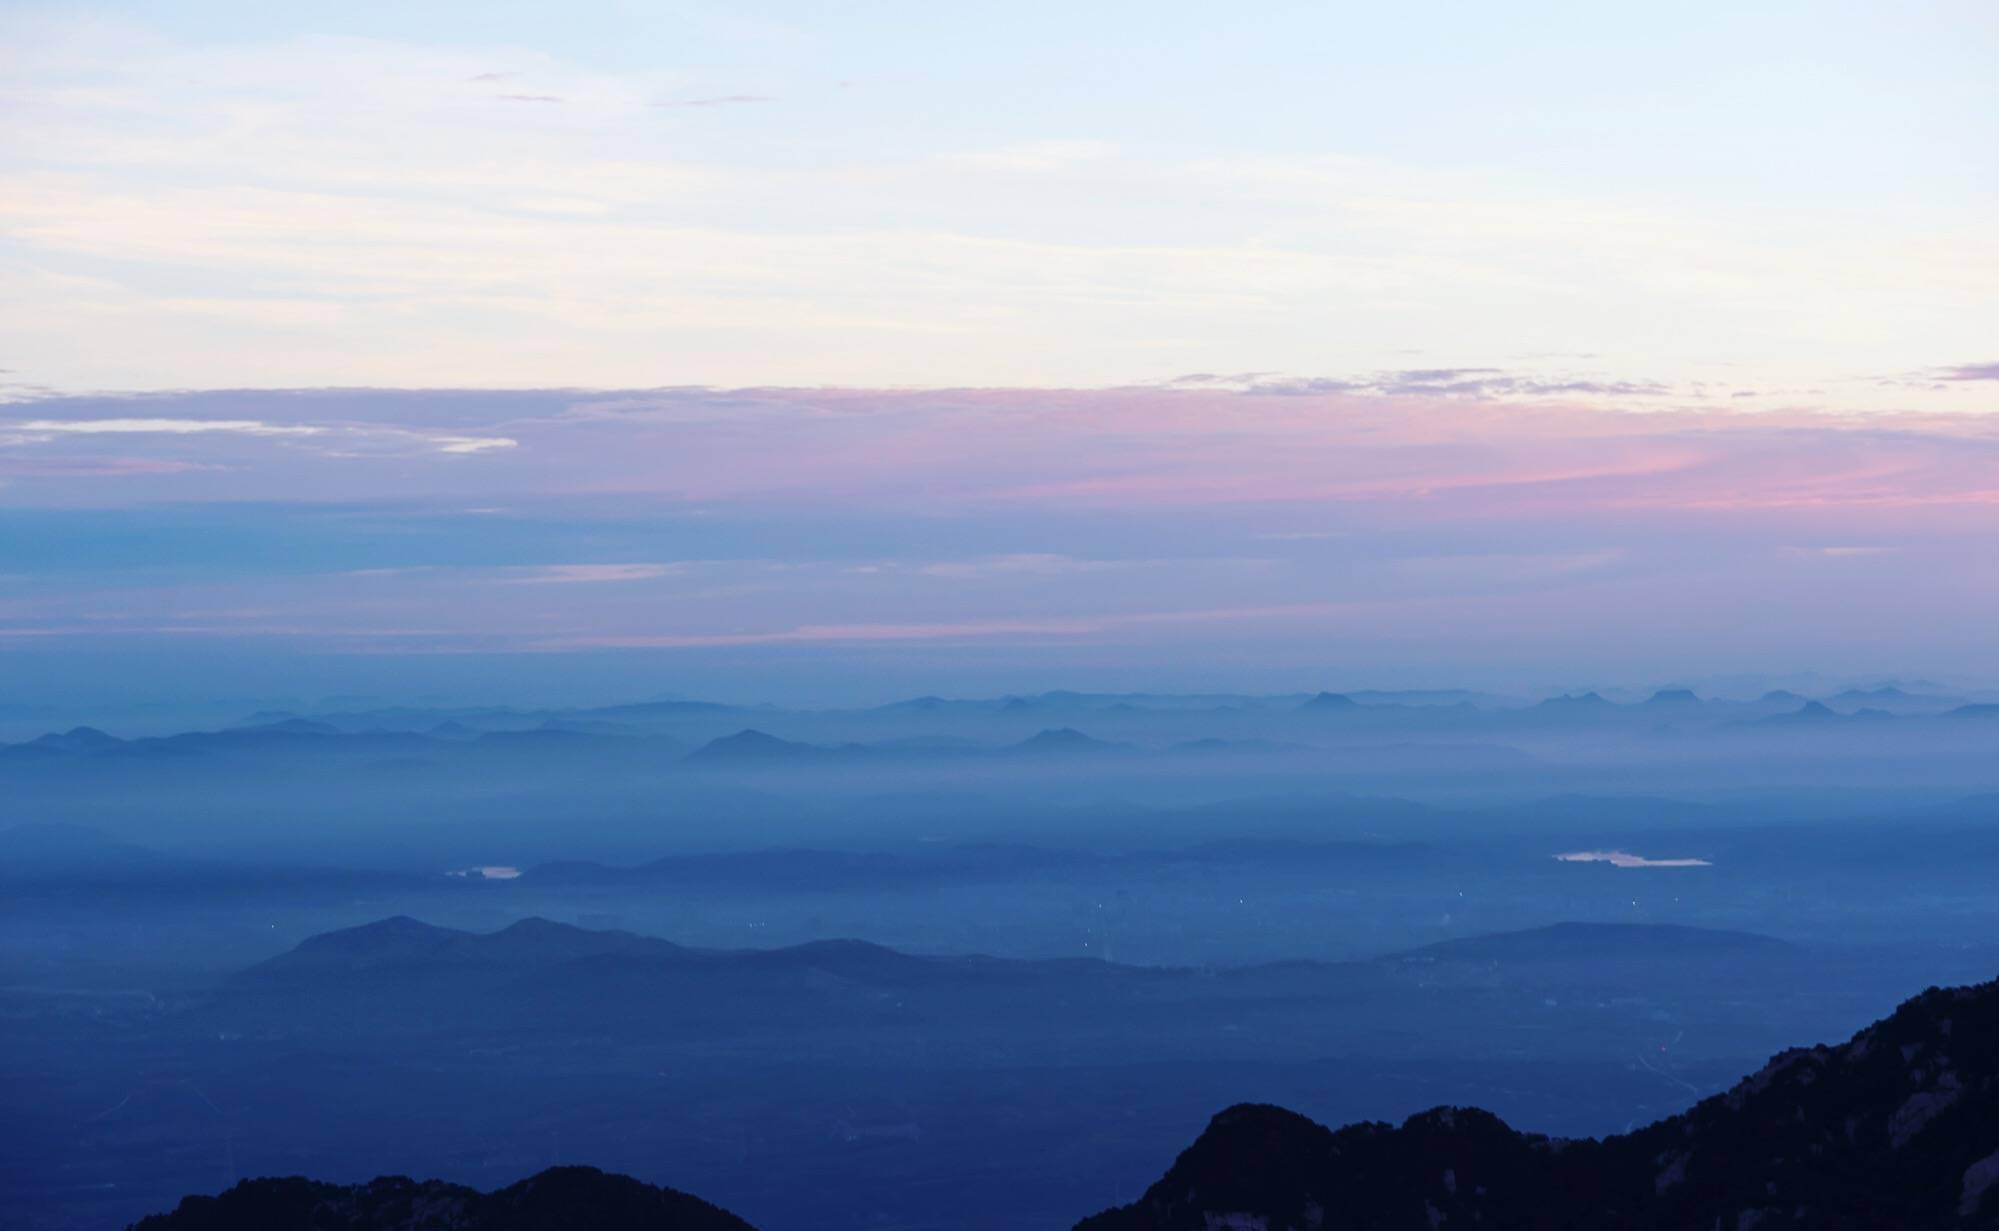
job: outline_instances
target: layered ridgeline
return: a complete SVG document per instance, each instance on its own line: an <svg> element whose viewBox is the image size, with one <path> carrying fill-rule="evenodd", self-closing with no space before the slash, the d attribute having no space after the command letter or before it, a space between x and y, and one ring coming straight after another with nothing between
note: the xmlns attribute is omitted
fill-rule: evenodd
<svg viewBox="0 0 1999 1231"><path fill-rule="evenodd" d="M1559 1140L1518 1132L1484 1110L1438 1107L1395 1126L1368 1122L1335 1131L1276 1106L1242 1105L1225 1110L1140 1200L1080 1222L1076 1231L1432 1231L1439 1228L1701 1231L1804 1226L1822 1231L1875 1231L1999 1227L1999 981L1974 987L1926 992L1842 1045L1786 1051L1731 1090L1632 1134L1600 1140Z"/></svg>
<svg viewBox="0 0 1999 1231"><path fill-rule="evenodd" d="M1225 1110L1138 1202L1082 1221L1077 1231L1426 1231L1438 1228L1749 1230L1782 1226L1877 1231L1999 1227L1999 983L1924 993L1843 1045L1788 1051L1728 1092L1640 1131L1600 1141L1563 1141L1517 1132L1483 1110L1443 1108L1417 1115L1398 1127L1365 1123L1334 1131L1276 1107L1245 1105ZM489 1195L445 1183L387 1179L345 1188L297 1179L248 1180L218 1197L189 1197L176 1211L141 1221L138 1231L414 1231L725 1231L748 1224L693 1197L585 1168L556 1168Z"/></svg>
<svg viewBox="0 0 1999 1231"><path fill-rule="evenodd" d="M175 1211L142 1219L135 1231L558 1231L752 1231L750 1224L694 1196L586 1167L555 1167L489 1195L445 1182L384 1177L365 1184L342 1186L295 1178L246 1180L216 1197L187 1197Z"/></svg>

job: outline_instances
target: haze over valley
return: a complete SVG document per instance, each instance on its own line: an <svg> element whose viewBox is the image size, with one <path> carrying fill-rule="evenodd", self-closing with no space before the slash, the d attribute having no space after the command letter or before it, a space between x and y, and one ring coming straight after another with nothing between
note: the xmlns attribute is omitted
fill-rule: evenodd
<svg viewBox="0 0 1999 1231"><path fill-rule="evenodd" d="M1999 48L1992 0L1597 3L788 0L0 0L0 1227L30 1231L1999 1231Z"/></svg>
<svg viewBox="0 0 1999 1231"><path fill-rule="evenodd" d="M1052 693L832 710L671 701L579 708L332 709L254 713L220 728L127 738L82 726L0 747L0 778L28 821L1 830L9 1188L30 1227L114 1227L245 1176L295 1174L348 1183L393 1170L489 1188L574 1160L697 1193L766 1229L1057 1225L1133 1197L1221 1105L1274 1101L1328 1123L1401 1118L1437 1104L1480 1105L1529 1130L1570 1136L1624 1131L1693 1105L1787 1045L1842 1038L1924 986L1978 981L1999 965L1992 807L1999 794L1998 724L1984 695L1886 686L1807 696L1702 697L1670 687L1637 698L1309 691L1257 696Z"/></svg>

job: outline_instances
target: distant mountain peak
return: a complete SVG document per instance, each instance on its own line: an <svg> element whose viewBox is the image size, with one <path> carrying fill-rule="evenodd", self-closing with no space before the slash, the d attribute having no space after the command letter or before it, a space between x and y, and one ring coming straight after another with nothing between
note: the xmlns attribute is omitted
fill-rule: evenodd
<svg viewBox="0 0 1999 1231"><path fill-rule="evenodd" d="M1726 1092L1632 1133L1596 1141L1561 1142L1515 1130L1482 1109L1438 1108L1411 1117L1398 1127L1364 1122L1334 1131L1280 1107L1241 1105L1224 1110L1138 1201L1083 1221L1077 1231L1213 1231L1217 1228L1342 1227L1589 1227L1620 1231L1673 1227L1744 1227L1763 1223L1843 1229L1992 1227L1999 1205L1999 981L1974 987L1927 991L1841 1045L1787 1050Z"/></svg>
<svg viewBox="0 0 1999 1231"><path fill-rule="evenodd" d="M123 741L97 728L88 726L78 726L66 731L45 734L29 742L28 746L68 752L90 752L120 746Z"/></svg>
<svg viewBox="0 0 1999 1231"><path fill-rule="evenodd" d="M1072 727L1047 728L1030 737L1008 747L1008 751L1019 753L1047 754L1096 752L1120 750L1125 746L1100 740Z"/></svg>
<svg viewBox="0 0 1999 1231"><path fill-rule="evenodd" d="M314 946L348 948L364 947L384 942L416 938L428 939L467 934L430 924L407 915L396 915L356 926L313 935L300 943L300 949Z"/></svg>
<svg viewBox="0 0 1999 1231"><path fill-rule="evenodd" d="M932 712L945 708L949 703L945 698L935 695L927 694L921 696L887 704L878 708L891 711L902 710L920 712Z"/></svg>
<svg viewBox="0 0 1999 1231"><path fill-rule="evenodd" d="M689 753L686 759L691 762L725 763L732 762L776 762L793 761L822 754L825 750L813 745L783 739L753 728L746 728L734 734L714 739Z"/></svg>
<svg viewBox="0 0 1999 1231"><path fill-rule="evenodd" d="M1346 711L1360 708L1359 704L1346 694L1322 690L1302 704L1299 708L1306 711Z"/></svg>
<svg viewBox="0 0 1999 1231"><path fill-rule="evenodd" d="M418 1182L402 1177L382 1177L364 1184L334 1185L296 1177L246 1180L216 1196L186 1197L174 1211L142 1219L132 1231L274 1231L279 1228L311 1228L315 1231L395 1231L420 1226L429 1231L717 1231L754 1231L745 1221L692 1195L588 1167L568 1166L546 1170L491 1194L436 1180Z"/></svg>
<svg viewBox="0 0 1999 1231"><path fill-rule="evenodd" d="M530 937L555 935L560 936L586 934L588 930L573 925L561 923L542 916L526 916L492 934L502 936Z"/></svg>
<svg viewBox="0 0 1999 1231"><path fill-rule="evenodd" d="M1540 702L1536 708L1545 710L1556 709L1599 709L1612 708L1614 704L1594 690L1576 694L1564 694L1548 698Z"/></svg>
<svg viewBox="0 0 1999 1231"><path fill-rule="evenodd" d="M1831 725L1848 722L1849 716L1840 714L1819 700L1807 700L1795 710L1790 710L1756 720L1752 725L1771 727ZM1893 717L1884 711L1876 711L1882 717Z"/></svg>
<svg viewBox="0 0 1999 1231"><path fill-rule="evenodd" d="M1896 701L1916 699L1915 695L1895 685L1888 685L1872 689L1850 688L1840 693L1834 700L1852 702L1877 701Z"/></svg>
<svg viewBox="0 0 1999 1231"><path fill-rule="evenodd" d="M1701 699L1694 691L1684 688L1672 688L1656 690L1644 704L1653 707L1689 707L1701 705Z"/></svg>

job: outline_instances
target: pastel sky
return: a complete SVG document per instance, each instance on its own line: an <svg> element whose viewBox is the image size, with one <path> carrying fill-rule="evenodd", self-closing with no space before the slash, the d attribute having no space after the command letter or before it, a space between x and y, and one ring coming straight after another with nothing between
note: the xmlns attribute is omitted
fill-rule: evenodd
<svg viewBox="0 0 1999 1231"><path fill-rule="evenodd" d="M6 408L0 431L0 629L17 681L95 683L106 662L139 661L141 675L292 679L501 694L511 680L613 691L844 698L959 688L1589 684L1814 672L1853 681L1920 674L1966 684L1999 679L1991 617L1999 593L1999 415L1615 410L1454 394L1181 387L1103 390L192 393L48 400Z"/></svg>
<svg viewBox="0 0 1999 1231"><path fill-rule="evenodd" d="M15 386L82 391L233 387L1102 386L1213 372L1339 379L1403 368L1498 367L1551 383L1593 382L1760 405L1961 409L1977 398L1939 375L1993 358L1999 178L1999 10L1986 1L1779 0L1674 4L1174 2L567 3L212 0L7 0L0 10L0 363Z"/></svg>
<svg viewBox="0 0 1999 1231"><path fill-rule="evenodd" d="M1984 3L1556 4L569 4L284 4L7 3L0 25L0 639L12 699L347 692L576 701L664 694L876 700L907 692L1082 687L1550 686L1777 677L1999 679L1999 171L1999 11Z"/></svg>

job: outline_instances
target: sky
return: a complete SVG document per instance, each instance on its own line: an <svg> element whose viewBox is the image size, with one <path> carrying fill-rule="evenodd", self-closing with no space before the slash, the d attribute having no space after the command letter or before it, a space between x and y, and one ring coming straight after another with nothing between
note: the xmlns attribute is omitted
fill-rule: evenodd
<svg viewBox="0 0 1999 1231"><path fill-rule="evenodd" d="M1559 4L569 4L182 3L0 3L0 656L15 700L346 693L874 699L909 691L1715 680L1792 674L1999 681L1983 615L1999 604L1999 170L1999 11L1984 3Z"/></svg>

